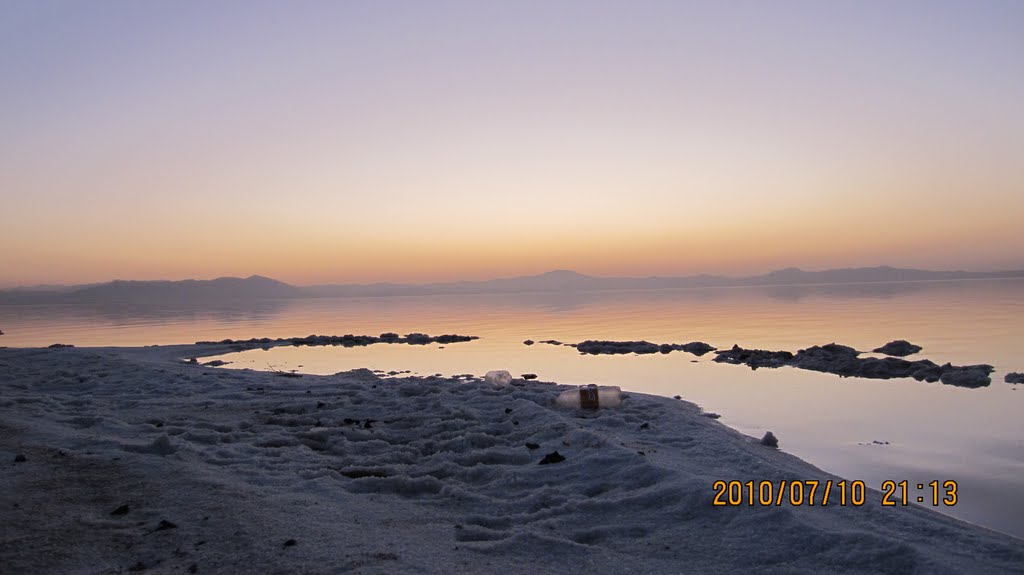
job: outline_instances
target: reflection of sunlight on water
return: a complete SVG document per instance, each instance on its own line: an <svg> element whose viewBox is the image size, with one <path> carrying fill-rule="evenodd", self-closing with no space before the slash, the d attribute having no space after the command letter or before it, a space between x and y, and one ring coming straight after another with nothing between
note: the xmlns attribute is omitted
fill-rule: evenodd
<svg viewBox="0 0 1024 575"><path fill-rule="evenodd" d="M530 372L549 382L620 384L624 389L684 398L722 415L722 422L755 436L770 428L779 437L783 449L828 470L878 487L884 479L919 481L954 479L961 482L961 502L946 512L1024 537L1024 422L1020 417L1024 393L1001 381L1005 371L1024 371L1020 350L1024 347L1024 281L996 281L753 289L620 291L599 293L448 296L298 300L222 309L87 309L52 306L0 307L4 345L44 345L58 341L80 345L136 345L236 338L305 336L310 334L453 333L482 336L478 341L440 346L379 345L351 348L279 348L228 355L232 368L280 368L327 374L359 367L450 375L507 369L515 375ZM699 339L723 348L731 345L788 350L835 341L866 350L900 337L925 347L919 357L956 364L991 363L997 367L991 387L971 390L905 380L869 381L789 369L752 371L742 366L720 365L685 353L645 356L580 356L573 348L521 344L526 340L636 339L681 343ZM889 441L887 446L871 445L872 440Z"/></svg>

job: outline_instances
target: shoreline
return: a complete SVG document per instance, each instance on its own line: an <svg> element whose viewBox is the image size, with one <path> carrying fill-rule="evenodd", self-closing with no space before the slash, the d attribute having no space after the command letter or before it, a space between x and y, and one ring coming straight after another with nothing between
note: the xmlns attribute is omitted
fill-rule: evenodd
<svg viewBox="0 0 1024 575"><path fill-rule="evenodd" d="M61 572L88 564L90 573L123 573L134 567L153 572L224 572L242 556L284 573L355 571L416 572L520 570L525 563L536 572L727 572L736 571L839 572L1015 572L1024 561L1023 540L916 506L882 507L876 485L868 488L863 506L712 506L714 481L841 479L707 418L695 404L630 391L620 408L587 412L554 408L553 397L568 387L527 381L503 387L441 377L379 378L365 369L329 376L277 377L271 373L187 364L185 358L237 351L228 344L121 348L0 348L1 465L7 465L0 505L13 519L0 531L0 561L26 572ZM537 465L551 451L566 458L554 465ZM109 515L124 504L131 510L121 516Z"/></svg>

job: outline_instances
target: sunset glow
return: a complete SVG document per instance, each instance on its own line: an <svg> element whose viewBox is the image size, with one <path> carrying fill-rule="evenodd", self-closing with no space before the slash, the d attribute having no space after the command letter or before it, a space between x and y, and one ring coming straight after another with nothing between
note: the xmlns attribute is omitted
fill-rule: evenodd
<svg viewBox="0 0 1024 575"><path fill-rule="evenodd" d="M260 274L297 284L478 279L569 269L595 275L745 274L792 266L815 268L880 265L973 270L1024 268L1018 221L1024 212L1024 74L1024 5L996 2L555 3L215 3L53 2L5 3L0 20L0 127L0 286Z"/></svg>

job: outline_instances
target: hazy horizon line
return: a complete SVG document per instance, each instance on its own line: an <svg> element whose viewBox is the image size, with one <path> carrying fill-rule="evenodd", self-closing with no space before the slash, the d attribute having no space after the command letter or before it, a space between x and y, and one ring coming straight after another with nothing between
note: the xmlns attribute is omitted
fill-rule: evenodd
<svg viewBox="0 0 1024 575"><path fill-rule="evenodd" d="M1024 272L1024 263L1020 266L979 270L955 269L936 269L896 266L889 264L879 264L872 266L860 266L809 268L797 266L789 266L772 269L764 272L742 273L733 274L704 272L688 273L659 273L639 275L596 275L567 268L557 268L530 274L490 276L486 278L465 278L425 281L383 280L359 281L348 281L342 280L307 283L294 283L261 273L251 273L247 275L219 275L204 277L187 277L175 279L159 278L151 279L123 278L77 283L0 284L0 290L36 290L82 288L112 284L118 282L128 282L151 283L163 282L212 281L224 279L240 279L263 278L283 283L298 288L306 288L340 286L363 286L386 285L421 286L467 282L485 282L511 279L530 278L559 273L569 273L593 279L651 279L711 277L727 279L748 279L785 271L797 271L807 273L817 273L834 271L873 270L887 269L939 273L964 273L975 274Z"/></svg>

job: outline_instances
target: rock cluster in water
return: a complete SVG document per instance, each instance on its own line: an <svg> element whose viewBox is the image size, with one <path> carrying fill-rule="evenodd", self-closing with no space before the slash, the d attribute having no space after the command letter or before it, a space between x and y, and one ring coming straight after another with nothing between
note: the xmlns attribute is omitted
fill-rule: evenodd
<svg viewBox="0 0 1024 575"><path fill-rule="evenodd" d="M995 369L987 364L955 366L948 363L940 365L926 359L912 361L895 357L860 357L861 352L851 347L835 343L801 349L797 352L741 348L737 344L726 350L719 350L703 341L684 344L657 344L645 341L623 341L589 340L576 344L565 344L552 340L540 342L574 347L582 354L665 354L674 351L685 351L699 356L715 351L714 362L746 365L752 368L776 368L784 366L835 374L845 377L857 377L873 379L913 378L919 381L938 382L955 386L973 388L984 387L991 383L990 375ZM903 340L896 340L872 351L892 356L901 356L916 353L923 348ZM1006 377L1008 383L1024 383L1024 374L1011 374Z"/></svg>
<svg viewBox="0 0 1024 575"><path fill-rule="evenodd" d="M411 333L404 336L389 332L378 336L356 335L348 334L341 336L311 335L305 337L283 338L254 338L246 340L237 340L227 339L215 342L211 341L199 341L196 345L225 344L258 347L267 347L283 345L304 346L342 346L347 347L366 346L378 343L402 343L414 345L424 345L432 343L446 344L476 340L479 336L470 336L450 334L435 336L419 333Z"/></svg>
<svg viewBox="0 0 1024 575"><path fill-rule="evenodd" d="M603 354L624 354L633 353L640 354L669 353L673 351L683 351L701 356L717 349L704 342L692 342L684 344L675 344L671 343L657 344L645 341L621 341L587 340L577 344L565 344L576 348L582 354L598 355Z"/></svg>
<svg viewBox="0 0 1024 575"><path fill-rule="evenodd" d="M800 350L796 354L786 351L771 351L741 348L735 345L730 349L716 352L715 362L747 365L753 369L761 367L774 368L784 366L835 374L845 377L858 377L874 379L884 379L908 377L921 381L936 382L963 387L975 388L989 385L991 381L989 375L995 370L992 366L985 364L965 366L939 365L927 359L912 361L891 357L884 358L858 357L862 353L848 346L832 343Z"/></svg>
<svg viewBox="0 0 1024 575"><path fill-rule="evenodd" d="M1024 373L1011 372L1013 373L1007 373L1004 379L1005 382L1011 384L1020 384L1024 383Z"/></svg>

